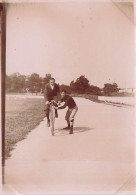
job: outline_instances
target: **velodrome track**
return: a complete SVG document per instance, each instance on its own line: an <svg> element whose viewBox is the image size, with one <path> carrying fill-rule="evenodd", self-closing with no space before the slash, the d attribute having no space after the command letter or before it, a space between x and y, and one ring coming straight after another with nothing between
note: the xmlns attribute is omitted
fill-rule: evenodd
<svg viewBox="0 0 136 195"><path fill-rule="evenodd" d="M18 143L15 148L11 153L11 158L6 160L5 173L5 189L10 190L15 194L16 191L19 194L56 194L54 193L63 194L101 194L106 192L110 194L118 194L118 192L132 189L134 184L134 108L130 107L119 107L97 103L92 102L92 101L80 98L74 98L79 108L75 121L74 134L70 135L66 130L61 129L67 125L64 119L66 110L59 110L59 117L56 121L55 126L56 129L54 138L51 134L50 128L46 128L46 120L43 120L37 128L30 132L26 139Z"/></svg>

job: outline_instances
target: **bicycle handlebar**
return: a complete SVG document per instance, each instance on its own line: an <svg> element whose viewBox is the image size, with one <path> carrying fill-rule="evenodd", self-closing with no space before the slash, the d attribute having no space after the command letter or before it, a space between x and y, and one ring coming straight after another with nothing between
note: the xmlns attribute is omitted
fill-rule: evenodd
<svg viewBox="0 0 136 195"><path fill-rule="evenodd" d="M49 101L49 105L54 104L52 105L58 107L58 103L56 101L52 100L51 101L50 103Z"/></svg>
<svg viewBox="0 0 136 195"><path fill-rule="evenodd" d="M55 100L51 100L49 103L49 104L54 103L58 104Z"/></svg>

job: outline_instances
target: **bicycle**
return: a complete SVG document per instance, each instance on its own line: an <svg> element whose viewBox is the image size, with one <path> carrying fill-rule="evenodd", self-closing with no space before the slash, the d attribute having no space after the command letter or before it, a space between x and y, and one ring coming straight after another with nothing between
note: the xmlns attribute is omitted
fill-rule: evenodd
<svg viewBox="0 0 136 195"><path fill-rule="evenodd" d="M54 126L55 120L55 110L54 106L58 105L56 104L58 103L53 100L50 100L52 101L48 104L50 104L49 111L49 118L50 122L51 132L52 136L54 136L54 132L55 130Z"/></svg>

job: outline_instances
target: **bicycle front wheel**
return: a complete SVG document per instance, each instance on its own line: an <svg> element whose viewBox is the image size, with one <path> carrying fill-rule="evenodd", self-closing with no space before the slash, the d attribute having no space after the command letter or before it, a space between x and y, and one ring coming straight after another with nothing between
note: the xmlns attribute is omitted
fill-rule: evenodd
<svg viewBox="0 0 136 195"><path fill-rule="evenodd" d="M52 136L54 136L54 128L55 116L55 112L54 114L53 109L51 109L50 112L49 116L50 118L50 124Z"/></svg>

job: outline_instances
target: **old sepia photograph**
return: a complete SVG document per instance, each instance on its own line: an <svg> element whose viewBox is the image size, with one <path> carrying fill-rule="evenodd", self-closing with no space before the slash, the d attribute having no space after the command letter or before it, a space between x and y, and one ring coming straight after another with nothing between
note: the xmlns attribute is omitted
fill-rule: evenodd
<svg viewBox="0 0 136 195"><path fill-rule="evenodd" d="M103 1L93 0L79 1L75 0L27 1L11 0L0 3L1 60L1 144L2 148L1 153L1 169L2 195L79 195L136 195L135 142L135 87L134 42L135 33L134 10L134 0L107 0Z"/></svg>

